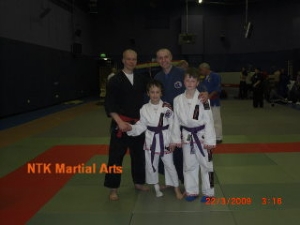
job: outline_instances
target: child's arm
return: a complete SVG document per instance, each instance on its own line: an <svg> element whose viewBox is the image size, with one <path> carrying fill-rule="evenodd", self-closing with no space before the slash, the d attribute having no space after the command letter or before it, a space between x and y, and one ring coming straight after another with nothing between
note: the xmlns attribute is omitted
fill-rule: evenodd
<svg viewBox="0 0 300 225"><path fill-rule="evenodd" d="M140 111L140 120L135 123L134 125L130 125L131 127L131 128L128 132L127 130L127 135L132 136L137 136L143 133L147 128L147 121L145 117L143 111L143 107Z"/></svg>
<svg viewBox="0 0 300 225"><path fill-rule="evenodd" d="M211 110L210 101L208 101L206 106L203 105L203 112L205 124L205 134L204 145L206 149L211 149L215 148L216 144L216 136L215 132L214 123L212 112Z"/></svg>

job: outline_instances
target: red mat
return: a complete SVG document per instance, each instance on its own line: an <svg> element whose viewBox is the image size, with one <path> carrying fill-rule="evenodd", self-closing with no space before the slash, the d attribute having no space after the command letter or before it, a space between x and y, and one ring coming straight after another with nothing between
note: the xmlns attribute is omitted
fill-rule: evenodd
<svg viewBox="0 0 300 225"><path fill-rule="evenodd" d="M0 179L0 224L11 224L15 225L24 224L65 185L72 176L72 174L28 174L27 169L27 164L26 164L16 170ZM75 165L86 162L95 155L99 154L106 155L108 152L108 146L104 145L69 145L67 146L56 146L46 151L29 162L27 163L64 163L68 165ZM300 152L300 142L295 143L283 143L249 144L223 144L218 146L215 151L216 154L233 153L265 153L288 152Z"/></svg>
<svg viewBox="0 0 300 225"><path fill-rule="evenodd" d="M47 202L61 189L72 176L72 174L28 174L27 169L27 164L0 179L0 224L13 225L24 224ZM27 163L64 163L68 165L75 165L86 162L92 157L97 154L107 154L108 150L106 145L90 145L86 146L82 145L78 145L74 146L56 146L48 150Z"/></svg>
<svg viewBox="0 0 300 225"><path fill-rule="evenodd" d="M300 142L297 142L293 143L262 143L232 144L224 144L218 145L214 152L215 154L226 153L266 153L287 152L300 152Z"/></svg>

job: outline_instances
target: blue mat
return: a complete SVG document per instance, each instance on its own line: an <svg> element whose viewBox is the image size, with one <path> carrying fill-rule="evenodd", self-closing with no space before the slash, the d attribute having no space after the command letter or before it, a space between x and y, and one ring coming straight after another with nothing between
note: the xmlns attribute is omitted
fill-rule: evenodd
<svg viewBox="0 0 300 225"><path fill-rule="evenodd" d="M86 103L92 101L99 100L99 98L91 97L87 98L72 101L63 103L49 107L37 110L24 113L5 118L1 119L0 120L0 130L4 130L9 128L23 124L42 117L70 108L77 106L81 104Z"/></svg>

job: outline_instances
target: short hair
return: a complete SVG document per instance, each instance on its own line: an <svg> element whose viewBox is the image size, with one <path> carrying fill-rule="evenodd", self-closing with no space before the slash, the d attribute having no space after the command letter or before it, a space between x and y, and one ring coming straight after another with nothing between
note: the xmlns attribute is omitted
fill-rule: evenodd
<svg viewBox="0 0 300 225"><path fill-rule="evenodd" d="M177 66L180 67L187 66L188 68L189 64L186 60L182 60L178 62Z"/></svg>
<svg viewBox="0 0 300 225"><path fill-rule="evenodd" d="M170 50L166 48L163 48L159 49L156 53L156 58L158 54L158 53L164 51L168 53L171 57L172 59L173 56Z"/></svg>
<svg viewBox="0 0 300 225"><path fill-rule="evenodd" d="M199 68L204 68L210 70L210 65L208 63L204 62L205 63L201 63L199 66Z"/></svg>
<svg viewBox="0 0 300 225"><path fill-rule="evenodd" d="M196 79L199 81L200 79L200 74L198 69L196 68L192 68L194 67L190 68L189 68L185 71L184 78L189 77Z"/></svg>
<svg viewBox="0 0 300 225"><path fill-rule="evenodd" d="M125 55L128 53L132 53L136 55L137 57L137 52L131 49L126 49L123 53L123 58L125 58Z"/></svg>
<svg viewBox="0 0 300 225"><path fill-rule="evenodd" d="M160 89L162 93L163 91L163 85L160 81L152 79L153 80L151 80L148 82L146 87L147 91L148 92L149 92L151 87L156 87Z"/></svg>

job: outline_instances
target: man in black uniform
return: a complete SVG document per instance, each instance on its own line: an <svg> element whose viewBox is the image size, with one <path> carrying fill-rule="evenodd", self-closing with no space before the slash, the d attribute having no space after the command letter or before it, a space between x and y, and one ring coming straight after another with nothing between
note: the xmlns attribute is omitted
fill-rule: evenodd
<svg viewBox="0 0 300 225"><path fill-rule="evenodd" d="M110 142L108 166L122 166L124 156L128 147L130 151L132 179L136 189L145 191L149 188L144 185L145 181L145 161L143 147L145 137L144 134L135 137L127 136L126 131L128 131L129 127L128 123L133 124L139 119L139 111L144 103L144 95L146 91L146 85L148 81L146 76L134 74L134 70L137 63L137 53L130 49L123 52L123 59L124 69L110 79L107 86L107 92L105 102L105 109L108 116L112 118L111 129L111 137ZM121 174L107 173L105 177L105 181L104 186L110 188L109 200L118 200L118 196L117 189L119 188L121 180Z"/></svg>
<svg viewBox="0 0 300 225"><path fill-rule="evenodd" d="M261 108L263 108L263 92L264 94L263 85L263 76L261 73L259 68L256 68L255 70L255 74L252 76L251 81L252 79L253 95L253 107L256 108L259 106Z"/></svg>

